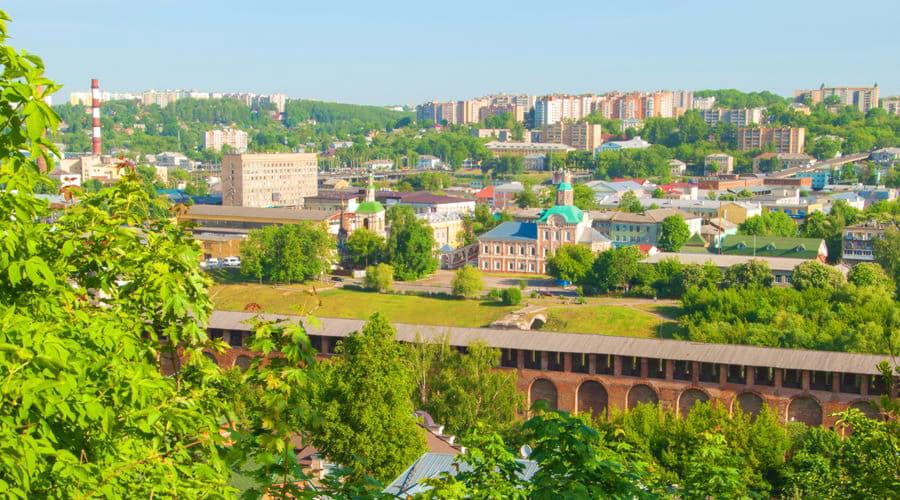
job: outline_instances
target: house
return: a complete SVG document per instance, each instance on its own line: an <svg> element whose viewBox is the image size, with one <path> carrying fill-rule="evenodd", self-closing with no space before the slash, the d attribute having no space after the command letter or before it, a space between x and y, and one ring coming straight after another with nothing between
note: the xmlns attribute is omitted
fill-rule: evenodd
<svg viewBox="0 0 900 500"><path fill-rule="evenodd" d="M725 237L715 251L724 255L735 255L769 257L778 257L809 260L816 259L823 262L827 259L828 251L824 239L818 238L799 238L771 237L740 235L730 235Z"/></svg>
<svg viewBox="0 0 900 500"><path fill-rule="evenodd" d="M503 222L491 230L478 237L479 246L478 267L484 271L524 273L546 273L546 258L562 246L568 244L578 244L586 246L596 253L611 248L610 240L593 228L591 217L574 205L574 192L567 175L565 180L558 185L556 205L543 211L537 219L532 222L523 222L513 221Z"/></svg>
<svg viewBox="0 0 900 500"><path fill-rule="evenodd" d="M436 169L440 167L442 163L440 159L434 156L430 155L419 155L416 166L420 169Z"/></svg>
<svg viewBox="0 0 900 500"><path fill-rule="evenodd" d="M697 200L699 197L699 190L696 184L682 183L671 183L658 186L663 191L665 199L693 200Z"/></svg>
<svg viewBox="0 0 900 500"><path fill-rule="evenodd" d="M734 265L745 264L755 260L765 262L769 267L774 277L773 286L789 286L792 282L793 269L811 259L776 257L758 256L731 255L697 252L687 252L671 253L661 252L645 259L641 262L656 264L667 259L674 259L686 265L703 265L710 263L723 271Z"/></svg>
<svg viewBox="0 0 900 500"><path fill-rule="evenodd" d="M481 205L486 205L493 206L494 190L494 185L490 185L484 187L478 191L475 195L476 204Z"/></svg>
<svg viewBox="0 0 900 500"><path fill-rule="evenodd" d="M386 208L396 205L412 207L417 214L430 213L468 213L474 211L477 202L473 199L442 195L437 195L427 191L402 192L396 191L380 191L375 194L376 200L384 204Z"/></svg>
<svg viewBox="0 0 900 500"><path fill-rule="evenodd" d="M761 204L757 202L710 200L701 199L695 200L667 199L663 198L641 198L641 203L646 206L655 205L661 208L668 208L677 209L700 217L706 220L714 218L724 218L736 224L743 222L748 218L762 213ZM597 198L596 206L600 209L616 209L619 205L619 197L608 195Z"/></svg>
<svg viewBox="0 0 900 500"><path fill-rule="evenodd" d="M883 201L891 202L897 198L897 189L891 188L875 188L873 189L863 189L857 192L859 195L866 200L866 206L875 203Z"/></svg>
<svg viewBox="0 0 900 500"><path fill-rule="evenodd" d="M738 225L723 218L709 219L708 223L703 225L700 233L705 242L710 246L718 246L722 240L727 236L736 235L738 230Z"/></svg>
<svg viewBox="0 0 900 500"><path fill-rule="evenodd" d="M603 143L603 144L595 149L595 155L607 151L618 151L626 149L644 149L650 147L652 144L644 140L639 136L637 136L629 140L619 141L611 141Z"/></svg>
<svg viewBox="0 0 900 500"><path fill-rule="evenodd" d="M763 171L761 167L765 164L771 164L772 160L776 160L777 170L781 170L791 168L801 168L808 167L814 164L816 160L813 156L805 153L785 153L765 152L758 155L753 158L753 172L756 173Z"/></svg>
<svg viewBox="0 0 900 500"><path fill-rule="evenodd" d="M874 243L877 239L882 238L887 230L891 228L897 229L896 223L880 222L874 220L858 224L851 225L844 228L842 234L842 262L851 265L857 264L863 262L872 262L875 260L874 253Z"/></svg>
<svg viewBox="0 0 900 500"><path fill-rule="evenodd" d="M393 168L394 164L393 160L379 159L373 159L375 160L370 160L363 163L362 167L368 170L389 170Z"/></svg>
<svg viewBox="0 0 900 500"><path fill-rule="evenodd" d="M687 167L686 163L677 159L673 159L669 161L670 175L676 177L685 175Z"/></svg>
<svg viewBox="0 0 900 500"><path fill-rule="evenodd" d="M498 210L504 210L509 206L513 205L516 195L524 190L523 183L516 181L511 182L499 185L493 187L493 197L492 206Z"/></svg>
<svg viewBox="0 0 900 500"><path fill-rule="evenodd" d="M900 147L890 147L876 150L877 151L872 152L869 158L873 161L884 165L888 165L900 161Z"/></svg>
<svg viewBox="0 0 900 500"><path fill-rule="evenodd" d="M546 170L546 162L547 156L544 154L534 153L525 155L523 161L523 168L526 170Z"/></svg>
<svg viewBox="0 0 900 500"><path fill-rule="evenodd" d="M811 179L810 186L812 190L822 190L827 185L831 183L832 180L831 169L823 169L821 170L816 170L809 172L801 172L796 174L795 177L800 178L807 178Z"/></svg>
<svg viewBox="0 0 900 500"><path fill-rule="evenodd" d="M699 233L701 229L702 220L699 216L671 208L646 210L643 214L623 212L591 212L592 226L611 241L613 246L637 245L641 244L658 245L661 224L664 219L671 216L681 216L687 224L691 235Z"/></svg>
<svg viewBox="0 0 900 500"><path fill-rule="evenodd" d="M595 192L595 196L602 196L608 194L623 194L627 192L632 192L638 197L643 197L646 191L644 186L635 182L630 180L620 181L608 181L596 180L585 183L586 186L590 188Z"/></svg>
<svg viewBox="0 0 900 500"><path fill-rule="evenodd" d="M704 175L719 174L731 174L734 169L734 158L728 154L720 153L716 153L705 156L704 161Z"/></svg>
<svg viewBox="0 0 900 500"><path fill-rule="evenodd" d="M841 193L834 193L828 197L832 205L838 201L844 201L850 206L859 210L863 210L865 207L865 199L854 192L845 192Z"/></svg>

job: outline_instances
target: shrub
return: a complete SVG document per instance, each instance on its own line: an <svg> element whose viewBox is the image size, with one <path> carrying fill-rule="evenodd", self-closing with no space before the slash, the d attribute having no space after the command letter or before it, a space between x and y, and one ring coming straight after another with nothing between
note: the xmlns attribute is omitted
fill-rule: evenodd
<svg viewBox="0 0 900 500"><path fill-rule="evenodd" d="M384 263L381 263L376 265L367 267L366 274L364 281L365 288L379 292L385 292L391 289L394 279L392 266Z"/></svg>
<svg viewBox="0 0 900 500"><path fill-rule="evenodd" d="M501 291L501 300L504 305L517 305L521 303L522 296L520 289L516 288L507 288Z"/></svg>

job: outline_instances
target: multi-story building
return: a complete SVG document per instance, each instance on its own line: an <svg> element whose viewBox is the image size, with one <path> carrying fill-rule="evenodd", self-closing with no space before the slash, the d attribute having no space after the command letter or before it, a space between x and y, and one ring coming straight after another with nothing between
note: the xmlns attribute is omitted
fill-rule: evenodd
<svg viewBox="0 0 900 500"><path fill-rule="evenodd" d="M581 120L593 112L597 103L602 97L590 94L576 96L566 95L550 95L538 97L534 105L534 121L532 125L536 128L551 125L563 120Z"/></svg>
<svg viewBox="0 0 900 500"><path fill-rule="evenodd" d="M710 96L708 97L693 97L692 104L692 109L699 110L710 110L714 108L715 102L715 96Z"/></svg>
<svg viewBox="0 0 900 500"><path fill-rule="evenodd" d="M534 154L565 153L574 149L567 145L559 143L533 142L507 142L491 141L484 146L495 155L523 156Z"/></svg>
<svg viewBox="0 0 900 500"><path fill-rule="evenodd" d="M841 105L857 107L863 113L868 112L869 110L879 106L879 89L877 83L870 87L825 87L824 84L818 89L802 90L795 91L795 99L798 101L808 101L813 104L825 101L828 97L833 96L838 97Z"/></svg>
<svg viewBox="0 0 900 500"><path fill-rule="evenodd" d="M874 242L878 239L883 237L885 232L890 228L897 228L896 224L887 222L869 221L863 223L851 225L844 228L842 235L842 261L847 264L851 265L863 262L871 262L875 261L874 250Z"/></svg>
<svg viewBox="0 0 900 500"><path fill-rule="evenodd" d="M591 212L592 227L611 240L613 246L640 245L644 244L656 246L661 232L660 227L664 219L671 216L680 216L685 220L692 236L700 233L702 224L702 217L676 209L667 208L648 210L642 214L616 211L602 212Z"/></svg>
<svg viewBox="0 0 900 500"><path fill-rule="evenodd" d="M313 153L261 153L259 154L229 154L224 156L221 169L223 205L230 206L259 207L287 207L302 208L305 197L316 195L318 190L317 183L317 155Z"/></svg>
<svg viewBox="0 0 900 500"><path fill-rule="evenodd" d="M546 273L546 259L561 246L568 244L579 244L587 246L594 252L602 251L610 248L610 240L591 227L591 217L574 205L574 191L567 179L558 185L556 205L543 211L534 222L505 222L478 237L479 246L478 267L485 271L523 273Z"/></svg>
<svg viewBox="0 0 900 500"><path fill-rule="evenodd" d="M554 124L542 126L541 135L542 142L564 144L577 149L592 151L602 144L602 140L601 125L584 122L576 122L560 121Z"/></svg>
<svg viewBox="0 0 900 500"><path fill-rule="evenodd" d="M720 123L727 123L739 127L745 127L758 124L762 122L764 108L720 109L701 110L700 113L707 125L713 127Z"/></svg>
<svg viewBox="0 0 900 500"><path fill-rule="evenodd" d="M768 162L775 160L777 164L777 168L768 171L774 171L792 168L805 168L813 165L816 161L814 157L805 153L781 153L765 152L753 158L753 172L757 173L762 171L764 165Z"/></svg>
<svg viewBox="0 0 900 500"><path fill-rule="evenodd" d="M900 115L900 96L893 96L889 97L881 98L881 107L886 110L889 114Z"/></svg>
<svg viewBox="0 0 900 500"><path fill-rule="evenodd" d="M248 134L240 129L230 128L210 130L205 133L204 140L204 145L205 149L212 149L216 151L221 151L223 146L229 146L233 152L240 153L246 152L248 145Z"/></svg>
<svg viewBox="0 0 900 500"><path fill-rule="evenodd" d="M767 127L742 127L737 130L738 150L756 150L763 149L771 144L777 153L803 153L805 144L805 128L799 127L781 127L777 128Z"/></svg>
<svg viewBox="0 0 900 500"><path fill-rule="evenodd" d="M731 174L734 169L734 158L728 154L720 153L714 153L706 156L704 160L704 169L706 176L712 173L725 174Z"/></svg>

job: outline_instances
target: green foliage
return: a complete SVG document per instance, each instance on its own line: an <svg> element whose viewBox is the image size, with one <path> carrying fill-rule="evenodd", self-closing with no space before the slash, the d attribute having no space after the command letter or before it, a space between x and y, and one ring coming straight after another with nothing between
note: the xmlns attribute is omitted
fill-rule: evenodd
<svg viewBox="0 0 900 500"><path fill-rule="evenodd" d="M373 231L363 228L358 228L348 237L345 245L345 249L352 263L356 266L361 266L368 267L370 262L375 263L384 252L385 243L385 239Z"/></svg>
<svg viewBox="0 0 900 500"><path fill-rule="evenodd" d="M876 261L880 264L887 274L893 278L896 283L900 284L900 231L896 228L891 228L884 232L883 237L876 240L873 246L874 254Z"/></svg>
<svg viewBox="0 0 900 500"><path fill-rule="evenodd" d="M766 107L775 104L784 104L788 101L783 97L767 91L755 92L744 92L734 89L720 89L718 90L703 90L694 92L694 97L716 97L715 106L721 108L733 108Z"/></svg>
<svg viewBox="0 0 900 500"><path fill-rule="evenodd" d="M396 206L389 209L388 216L390 230L385 252L387 261L394 267L396 277L404 281L418 279L434 272L437 268L437 260L433 255L434 242L433 231L425 222L417 218L411 207L401 206Z"/></svg>
<svg viewBox="0 0 900 500"><path fill-rule="evenodd" d="M584 211L594 210L597 208L596 204L595 193L591 188L583 184L576 184L573 186L574 204L575 206Z"/></svg>
<svg viewBox="0 0 900 500"><path fill-rule="evenodd" d="M600 253L594 261L585 286L596 292L603 293L614 290L621 289L628 290L632 279L638 271L638 263L644 256L636 246L623 246Z"/></svg>
<svg viewBox="0 0 900 500"><path fill-rule="evenodd" d="M850 283L860 287L866 286L879 287L883 287L888 289L892 289L894 285L893 281L878 264L872 263L862 263L854 265L849 271L847 278Z"/></svg>
<svg viewBox="0 0 900 500"><path fill-rule="evenodd" d="M509 306L512 305L517 305L521 303L522 297L521 290L518 288L511 288L504 288L500 293L501 302L505 305Z"/></svg>
<svg viewBox="0 0 900 500"><path fill-rule="evenodd" d="M452 186L452 178L449 173L429 171L417 174L412 176L406 177L406 181L410 183L411 187L415 190L438 191Z"/></svg>
<svg viewBox="0 0 900 500"><path fill-rule="evenodd" d="M583 245L569 244L562 246L547 258L546 265L547 273L558 280L567 281L571 283L583 283L591 269L594 259L594 255L590 249Z"/></svg>
<svg viewBox="0 0 900 500"><path fill-rule="evenodd" d="M276 282L305 282L320 276L329 270L335 252L334 241L323 224L303 221L297 224L290 224L279 226L269 226L251 231L247 239L241 242L241 271L245 276Z"/></svg>
<svg viewBox="0 0 900 500"><path fill-rule="evenodd" d="M515 195L515 203L520 208L531 208L540 207L541 203L537 195L530 186L526 186L523 190Z"/></svg>
<svg viewBox="0 0 900 500"><path fill-rule="evenodd" d="M739 234L762 236L789 237L794 237L798 236L797 225L789 216L781 212L769 212L750 217L740 224L738 230Z"/></svg>
<svg viewBox="0 0 900 500"><path fill-rule="evenodd" d="M487 159L482 162L481 169L485 173L490 172L491 176L495 178L506 178L521 174L524 168L524 159L520 156L500 156Z"/></svg>
<svg viewBox="0 0 900 500"><path fill-rule="evenodd" d="M729 287L742 287L763 288L770 287L774 279L767 261L759 259L753 259L744 264L737 264L730 267L724 272L724 279Z"/></svg>
<svg viewBox="0 0 900 500"><path fill-rule="evenodd" d="M367 266L364 281L364 286L369 289L378 292L387 292L392 288L393 282L393 268L389 265L384 263L380 263L376 265Z"/></svg>
<svg viewBox="0 0 900 500"><path fill-rule="evenodd" d="M638 198L632 191L628 191L622 195L619 204L619 210L624 212L637 213L642 213L644 210Z"/></svg>
<svg viewBox="0 0 900 500"><path fill-rule="evenodd" d="M466 265L457 270L451 283L452 295L469 299L478 297L484 287L483 279L481 271L475 267Z"/></svg>
<svg viewBox="0 0 900 500"><path fill-rule="evenodd" d="M839 270L816 261L806 261L797 266L792 272L792 283L794 287L799 290L812 289L833 289L844 283L844 277Z"/></svg>
<svg viewBox="0 0 900 500"><path fill-rule="evenodd" d="M451 433L460 435L478 428L494 432L508 429L516 421L516 417L524 408L524 395L516 388L516 374L494 369L500 362L500 351L477 341L469 345L466 354L451 348L445 339L441 342L425 342L419 339L416 343L409 345L407 358L415 375L416 387L413 397L417 408L425 410Z"/></svg>
<svg viewBox="0 0 900 500"><path fill-rule="evenodd" d="M338 344L335 356L323 365L322 381L313 388L312 405L319 409L320 417L311 425L310 434L311 443L330 460L350 468L354 479L368 475L380 481L390 481L417 458L425 449L424 437L415 420L410 396L413 392L414 380L410 369L406 364L398 362L404 354L404 348L394 340L395 331L383 316L376 313L366 323L361 331L354 333Z"/></svg>
<svg viewBox="0 0 900 500"><path fill-rule="evenodd" d="M658 240L658 245L661 250L668 252L677 252L691 236L689 227L681 215L673 215L665 218L662 222L660 228L660 234Z"/></svg>

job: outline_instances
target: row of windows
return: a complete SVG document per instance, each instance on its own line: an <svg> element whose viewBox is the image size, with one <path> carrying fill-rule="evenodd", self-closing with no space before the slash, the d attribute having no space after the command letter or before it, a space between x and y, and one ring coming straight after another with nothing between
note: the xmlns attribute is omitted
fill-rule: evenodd
<svg viewBox="0 0 900 500"><path fill-rule="evenodd" d="M507 263L507 271L534 272L543 272L538 270L534 262L525 263L521 262L516 263L511 261ZM483 260L481 265L482 269L500 271L504 270L500 260L493 261L493 266L491 265L491 261Z"/></svg>
<svg viewBox="0 0 900 500"><path fill-rule="evenodd" d="M570 231L557 231L543 230L543 240L560 241L571 241L571 235Z"/></svg>
<svg viewBox="0 0 900 500"><path fill-rule="evenodd" d="M616 224L613 226L615 231L622 231L639 232L643 231L649 233L650 229L650 226L632 225L622 225Z"/></svg>
<svg viewBox="0 0 900 500"><path fill-rule="evenodd" d="M720 383L722 375L721 371L724 366L726 383L745 385L750 381L749 375L752 370L752 385L774 387L777 369L768 367L749 367L740 365L723 365L715 363L699 363L698 381L708 383ZM642 361L646 359L647 367L646 377L653 379L666 379L666 360L654 358L645 358L629 356L620 356L621 376L632 377L642 377ZM577 373L614 374L614 355L573 353L571 371ZM547 352L547 365L542 367L542 351L522 350L523 358L523 368L528 369L556 371L564 371L564 353ZM830 392L834 390L834 373L825 371L809 371L809 389ZM862 390L863 376L851 373L838 373L839 391L844 393L861 394ZM673 360L672 375L673 380L692 381L694 365L691 361ZM790 369L781 369L781 387L802 389L802 370ZM519 349L502 349L500 366L510 368L518 368ZM868 379L867 394L872 395L886 394L886 388L881 377L870 377ZM592 356L594 365L591 371Z"/></svg>
<svg viewBox="0 0 900 500"><path fill-rule="evenodd" d="M536 247L529 245L517 245L519 246L508 245L508 255L526 255L530 251L530 255L537 256ZM495 254L500 255L502 252L502 245L494 245ZM490 254L491 245L483 245L483 254ZM546 249L544 249L544 256L546 256Z"/></svg>

